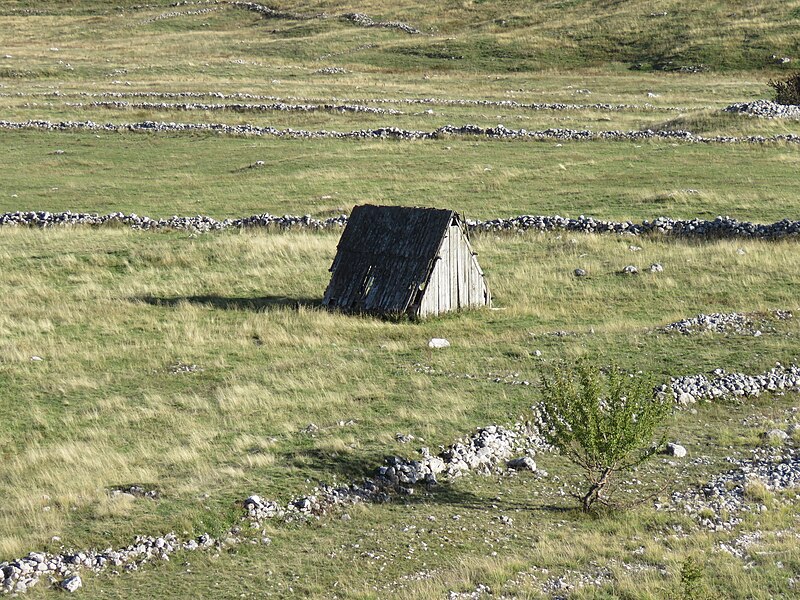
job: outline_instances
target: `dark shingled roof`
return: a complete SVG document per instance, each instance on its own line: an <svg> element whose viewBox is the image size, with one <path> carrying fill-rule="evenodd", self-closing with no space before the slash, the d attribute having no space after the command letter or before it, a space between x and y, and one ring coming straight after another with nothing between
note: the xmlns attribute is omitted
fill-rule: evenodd
<svg viewBox="0 0 800 600"><path fill-rule="evenodd" d="M417 297L421 285L426 282L431 272L442 241L453 218L458 215L451 210L363 205L354 208L339 242L337 255L330 270L333 274L323 300L324 305L345 310L385 313L404 313Z"/></svg>

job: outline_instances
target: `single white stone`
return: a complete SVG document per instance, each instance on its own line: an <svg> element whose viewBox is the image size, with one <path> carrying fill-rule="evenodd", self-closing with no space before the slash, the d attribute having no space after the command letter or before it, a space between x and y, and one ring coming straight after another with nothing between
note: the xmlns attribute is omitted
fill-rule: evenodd
<svg viewBox="0 0 800 600"><path fill-rule="evenodd" d="M82 587L82 581L80 576L76 575L66 579L61 582L60 587L68 592L72 593L77 591L78 589Z"/></svg>
<svg viewBox="0 0 800 600"><path fill-rule="evenodd" d="M434 349L438 349L450 347L450 343L447 339L441 338L431 338L428 343L428 347Z"/></svg>
<svg viewBox="0 0 800 600"><path fill-rule="evenodd" d="M677 458L682 458L687 455L687 451L685 447L676 443L667 443L666 453Z"/></svg>

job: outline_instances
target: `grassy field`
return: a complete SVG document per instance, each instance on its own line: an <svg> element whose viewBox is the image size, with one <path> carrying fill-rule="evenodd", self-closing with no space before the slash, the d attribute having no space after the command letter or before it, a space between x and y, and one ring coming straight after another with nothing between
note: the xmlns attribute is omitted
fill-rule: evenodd
<svg viewBox="0 0 800 600"><path fill-rule="evenodd" d="M690 240L561 234L477 235L472 239L493 294L495 308L414 323L330 314L319 309L338 239L337 232L147 233L120 229L0 229L0 562L37 550L122 546L137 534L218 535L241 522L241 500L253 493L285 502L323 483L351 481L373 473L387 455L416 456L417 447L447 445L482 425L514 423L539 399L538 388L503 384L509 378L536 381L544 370L582 357L654 374L660 381L719 368L752 373L798 361L798 320L768 321L762 336L664 334L658 327L703 312L798 310L797 241ZM0 118L126 122L146 120L240 123L338 131L385 126L430 130L446 123L602 130L679 128L710 135L798 133L798 120L762 120L720 113L729 103L769 97L766 81L791 71L771 56L800 59L800 2L541 2L337 3L314 1L272 4L276 10L326 18L267 18L228 6L82 2L8 2L0 5ZM495 141L464 138L421 142L297 140L194 134L53 133L2 130L0 134L0 209L236 217L258 213L336 215L364 202L448 207L480 219L528 214L588 215L615 220L728 216L761 223L799 217L800 151L795 145ZM583 516L567 493L577 472L560 456L540 453L535 461L551 475L470 476L384 504L359 506L312 522L268 526L271 545L243 543L220 552L177 553L170 561L117 575L84 575L85 596L100 598L213 595L217 597L442 598L488 584L496 595L520 598L564 596L612 598L791 597L800 573L797 494L754 492L750 501L767 506L730 532L710 533L685 514L656 511L649 502L627 512ZM698 405L673 416L669 436L689 449L687 460L658 459L630 476L625 488L663 488L661 496L699 486L764 444L762 432L797 421L797 396L792 394ZM399 110L399 115L76 107L100 100L188 102L196 99L132 96L141 92L255 94L265 99L201 98L202 103L346 102ZM623 105L554 111L508 106L409 103L419 98ZM336 17L349 11L410 24L424 33L361 27ZM110 491L135 483L159 490L158 500L112 495ZM738 558L721 548L756 532L760 536ZM452 348L432 354L426 347L430 337L447 337ZM634 278L617 275L629 263L644 271ZM42 582L29 596L55 594ZM397 432L416 436L412 445L398 442ZM663 274L646 271L654 261L665 265Z"/></svg>
<svg viewBox="0 0 800 600"><path fill-rule="evenodd" d="M523 214L591 215L599 218L640 219L665 215L687 218L728 214L742 220L775 221L798 213L800 206L800 181L795 175L800 162L800 147L783 145L700 146L687 144L599 142L556 145L548 142L501 142L454 140L407 143L219 138L215 136L169 136L98 134L25 133L0 133L6 151L0 157L0 211L31 210L108 212L119 211L162 217L177 214L208 214L220 219L262 213L336 215L364 202L391 204L447 206L474 218L508 217ZM261 168L249 168L258 161L265 161Z"/></svg>

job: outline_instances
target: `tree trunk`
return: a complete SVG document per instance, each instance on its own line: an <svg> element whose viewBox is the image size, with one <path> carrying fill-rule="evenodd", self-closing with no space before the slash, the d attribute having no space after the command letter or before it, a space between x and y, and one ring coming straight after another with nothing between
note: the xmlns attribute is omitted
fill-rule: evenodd
<svg viewBox="0 0 800 600"><path fill-rule="evenodd" d="M587 493L581 498L583 510L585 512L590 512L594 503L599 499L602 491L606 486L613 471L613 467L607 467L596 481L592 483Z"/></svg>

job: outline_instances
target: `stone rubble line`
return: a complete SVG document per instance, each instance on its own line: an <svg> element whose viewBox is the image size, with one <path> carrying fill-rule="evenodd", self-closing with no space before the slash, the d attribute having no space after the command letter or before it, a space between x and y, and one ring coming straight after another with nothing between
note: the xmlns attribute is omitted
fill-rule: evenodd
<svg viewBox="0 0 800 600"><path fill-rule="evenodd" d="M704 374L689 375L671 379L670 386L662 385L659 391L666 393L670 388L673 397L677 403L683 406L701 401L708 401L733 397L740 398L756 398L765 393L800 392L800 367L796 365L785 367L777 361L775 367L761 374L751 375L740 373L728 373L722 368L714 369L711 377Z"/></svg>
<svg viewBox="0 0 800 600"><path fill-rule="evenodd" d="M245 1L213 0L205 1L181 1L171 4L172 7L199 5L212 5L242 9L257 13L266 18L299 20L328 19L330 15L323 13L316 15L306 15L289 12L281 12L261 4ZM358 13L346 13L340 15L336 18L367 28L379 28L396 29L412 35L422 34L419 30L405 23L396 21L384 22L375 21L366 14ZM193 10L187 13L173 12L160 15L160 18L168 18L180 16L187 14L195 14Z"/></svg>
<svg viewBox="0 0 800 600"><path fill-rule="evenodd" d="M650 130L613 130L599 131L552 128L544 130L510 129L500 124L495 127L482 127L470 124L460 126L446 125L430 131L408 130L392 126L348 131L321 130L311 131L288 128L280 129L270 126L259 126L251 124L195 123L185 123L146 121L135 123L96 123L92 121L67 121L53 122L45 120L9 121L1 120L0 129L10 130L83 131L172 133L191 132L205 132L236 136L265 136L294 139L355 139L434 140L465 136L486 138L491 140L570 141L590 141L605 140L642 142L652 140L713 144L760 144L780 142L789 143L800 143L800 134L778 134L770 136L719 136L707 137L683 130L656 131Z"/></svg>
<svg viewBox="0 0 800 600"><path fill-rule="evenodd" d="M722 313L700 314L694 317L674 322L663 327L659 330L668 333L680 333L686 335L705 332L741 334L758 337L763 333L758 327L766 323L767 314L751 313L734 313ZM789 310L774 310L769 312L769 317L778 320L788 320L793 318L793 312Z"/></svg>
<svg viewBox="0 0 800 600"><path fill-rule="evenodd" d="M460 476L471 470L488 473L520 451L546 448L533 425L517 423L510 429L494 425L478 429L474 434L445 448L435 457L425 448L421 449L421 460L409 460L398 457L389 458L386 465L379 468L375 476L361 482L338 486L319 485L312 494L293 499L284 505L252 495L243 502L251 530L262 529L262 520L273 519L288 522L322 517L335 508L366 502L387 502L393 493L413 494L415 483L434 485L438 477L451 478ZM0 563L0 593L22 593L44 580L64 588L74 584L75 578L82 569L92 569L96 574L114 567L133 572L144 564L158 560L166 560L177 551L216 550L242 543L259 543L253 536L242 536L241 527L234 527L217 540L205 533L195 538L182 539L173 532L159 537L137 536L132 544L115 550L109 547L103 550L66 551L59 553L31 552L24 557ZM517 468L535 468L535 463L526 456ZM270 544L269 538L263 537L261 543Z"/></svg>
<svg viewBox="0 0 800 600"><path fill-rule="evenodd" d="M591 217L568 218L559 216L523 215L506 219L466 220L467 228L473 232L511 232L534 231L544 232L561 231L592 234L604 233L637 236L659 234L687 237L778 239L799 236L800 222L786 219L770 224L760 224L719 216L712 220L691 219L687 220L659 217L639 223L598 220ZM0 214L0 226L26 226L31 227L123 225L136 230L173 230L197 232L208 232L228 229L267 228L319 230L341 229L347 224L348 216L344 214L320 220L309 215L292 215L276 216L268 213L220 221L208 216L173 216L168 218L156 219L131 213L114 212L109 214L36 211L17 211ZM264 166L257 163L250 168L259 168ZM63 154L58 149L55 154Z"/></svg>
<svg viewBox="0 0 800 600"><path fill-rule="evenodd" d="M207 111L256 112L313 112L318 111L399 115L404 113L399 110L361 105L347 104L288 104L280 102L265 104L211 104L189 103L156 103L144 102L132 103L124 101L105 101L86 104L82 103L65 103L65 106L76 108L91 108L145 110Z"/></svg>
<svg viewBox="0 0 800 600"><path fill-rule="evenodd" d="M722 110L725 112L748 115L762 118L773 119L785 118L794 119L800 119L800 106L796 105L785 105L767 100L757 100L757 101L738 103L733 104Z"/></svg>
<svg viewBox="0 0 800 600"><path fill-rule="evenodd" d="M134 97L157 98L205 98L259 100L282 102L298 102L322 104L340 101L349 104L397 104L447 106L471 106L554 111L585 110L620 111L632 110L639 111L675 111L684 112L690 109L668 106L658 106L648 103L639 105L633 104L614 104L606 103L584 104L556 103L524 103L512 100L449 99L443 98L401 98L397 99L383 98L355 99L328 99L291 97L285 98L241 92L227 94L220 92L151 92L79 92L80 96L121 98ZM59 92L49 92L43 95L61 96L65 94Z"/></svg>
<svg viewBox="0 0 800 600"><path fill-rule="evenodd" d="M206 14L220 10L221 7L210 7L206 8L181 12L175 11L161 14L154 17L143 20L140 24L148 24L163 20L184 16L192 16Z"/></svg>

